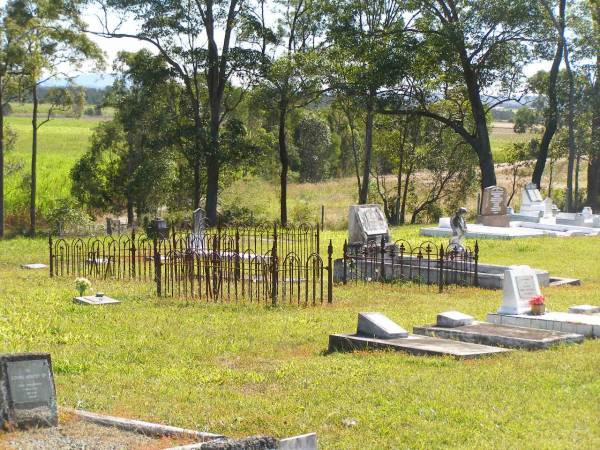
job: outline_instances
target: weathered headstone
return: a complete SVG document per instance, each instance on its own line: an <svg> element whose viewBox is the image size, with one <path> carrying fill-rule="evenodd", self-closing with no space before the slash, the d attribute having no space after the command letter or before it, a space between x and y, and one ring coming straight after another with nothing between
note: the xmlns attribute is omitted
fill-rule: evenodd
<svg viewBox="0 0 600 450"><path fill-rule="evenodd" d="M349 209L348 229L349 235L349 244L365 244L372 242L379 244L383 238L386 243L390 241L390 236L387 221L384 214L379 205L369 204L371 205L352 205Z"/></svg>
<svg viewBox="0 0 600 450"><path fill-rule="evenodd" d="M4 428L25 428L35 426L54 426L58 424L56 396L50 355L45 353L24 353L20 354L0 354L0 417Z"/></svg>
<svg viewBox="0 0 600 450"><path fill-rule="evenodd" d="M190 239L190 247L195 250L204 250L204 240L206 225L206 215L204 209L199 208L194 211L192 217L192 233Z"/></svg>
<svg viewBox="0 0 600 450"><path fill-rule="evenodd" d="M438 327L453 328L472 324L474 320L473 317L462 313L458 311L449 311L438 314L436 324Z"/></svg>
<svg viewBox="0 0 600 450"><path fill-rule="evenodd" d="M383 314L376 312L368 312L366 313L359 313L358 317L357 334L364 336L382 339L404 338L408 337L408 332Z"/></svg>
<svg viewBox="0 0 600 450"><path fill-rule="evenodd" d="M501 307L498 311L499 314L523 314L528 313L532 310L529 301L533 297L541 294L539 284L536 273L528 266L512 266L505 271L503 283L503 303Z"/></svg>
<svg viewBox="0 0 600 450"><path fill-rule="evenodd" d="M508 227L510 224L509 217L507 214L507 193L504 187L497 186L491 186L484 189L483 194L480 214L477 218L477 222L483 225L499 227Z"/></svg>
<svg viewBox="0 0 600 450"><path fill-rule="evenodd" d="M553 217L554 214L552 210L552 199L549 200L549 204L544 201L536 184L532 183L528 183L524 188L522 192L521 203L521 208L519 212L519 215L534 217L541 217L548 218Z"/></svg>
<svg viewBox="0 0 600 450"><path fill-rule="evenodd" d="M160 218L156 218L152 220L148 230L148 234L150 238L154 239L154 238L162 240L168 239L168 226L166 220Z"/></svg>

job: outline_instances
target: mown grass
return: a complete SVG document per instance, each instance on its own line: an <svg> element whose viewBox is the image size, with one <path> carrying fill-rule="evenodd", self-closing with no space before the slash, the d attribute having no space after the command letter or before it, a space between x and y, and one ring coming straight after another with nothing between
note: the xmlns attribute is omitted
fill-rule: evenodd
<svg viewBox="0 0 600 450"><path fill-rule="evenodd" d="M434 357L416 357L390 352L326 353L329 333L354 331L358 311L380 310L407 328L433 321L437 312L454 308L482 319L500 304L501 292L459 287L442 294L416 286L370 284L335 288L333 305L311 308L208 304L155 297L151 285L109 281L94 282L94 288L124 301L119 305L100 309L72 305L73 279L49 278L47 272L19 270L20 263L46 260L46 241L19 239L0 241L0 331L2 352L47 351L52 354L60 405L207 430L234 436L263 433L281 436L317 431L322 449L461 448L600 448L600 341L587 340L584 344L537 352L520 351L480 360L466 361ZM543 238L504 242L480 241L482 261L496 263L524 263L548 269L555 275L582 277L583 286L544 289L552 310L565 310L569 305L581 303L600 304L600 269L597 264L599 238ZM418 227L394 228L394 238L417 240ZM332 239L338 251L346 233L325 232L324 241ZM355 419L356 426L344 426L345 419Z"/></svg>

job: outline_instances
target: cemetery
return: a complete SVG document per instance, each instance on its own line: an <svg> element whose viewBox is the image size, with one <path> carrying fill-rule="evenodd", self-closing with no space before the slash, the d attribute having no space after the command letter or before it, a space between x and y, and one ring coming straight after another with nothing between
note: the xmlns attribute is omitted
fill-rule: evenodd
<svg viewBox="0 0 600 450"><path fill-rule="evenodd" d="M0 450L199 450L600 449L600 1L369 0L70 1L2 0L0 4Z"/></svg>

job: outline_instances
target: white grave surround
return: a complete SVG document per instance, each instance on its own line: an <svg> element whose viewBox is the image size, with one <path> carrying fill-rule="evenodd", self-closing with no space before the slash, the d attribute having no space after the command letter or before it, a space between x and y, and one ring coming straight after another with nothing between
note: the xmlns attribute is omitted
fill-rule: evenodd
<svg viewBox="0 0 600 450"><path fill-rule="evenodd" d="M524 265L520 266L512 266L504 272L503 289L503 301L502 305L498 311L499 314L507 314L511 315L518 314L525 314L531 312L531 307L528 300L537 295L541 295L541 292L535 271L528 266Z"/></svg>

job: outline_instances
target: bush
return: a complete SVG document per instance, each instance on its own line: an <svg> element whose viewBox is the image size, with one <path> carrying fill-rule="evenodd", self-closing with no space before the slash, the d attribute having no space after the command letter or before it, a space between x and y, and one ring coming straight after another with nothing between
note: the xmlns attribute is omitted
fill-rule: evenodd
<svg viewBox="0 0 600 450"><path fill-rule="evenodd" d="M58 202L58 206L50 209L45 218L50 226L50 233L57 234L69 230L90 226L94 223L88 215L80 208L68 200L63 199Z"/></svg>

